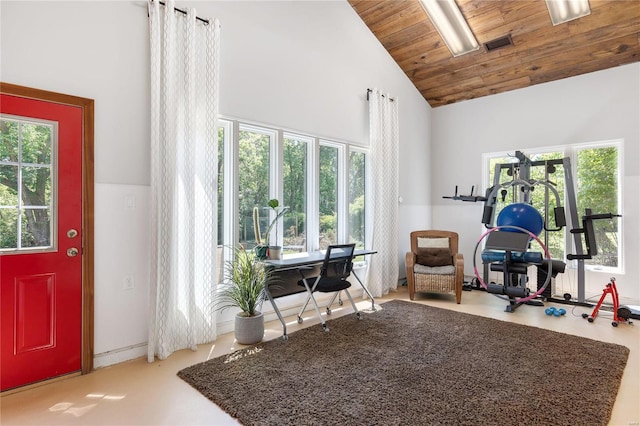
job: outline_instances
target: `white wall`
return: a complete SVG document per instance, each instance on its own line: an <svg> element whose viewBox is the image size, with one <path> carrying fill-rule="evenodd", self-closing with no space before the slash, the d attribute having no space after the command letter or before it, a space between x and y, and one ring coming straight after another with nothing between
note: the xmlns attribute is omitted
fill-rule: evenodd
<svg viewBox="0 0 640 426"><path fill-rule="evenodd" d="M106 365L145 353L148 280L148 229L144 229L148 215L149 155L149 92L148 29L146 1L29 2L1 1L0 6L0 79L5 82L95 99L95 166L96 226L95 333L96 365ZM179 2L180 6L195 5L200 16L219 18L222 26L221 113L227 116L270 124L317 135L366 145L368 140L368 109L365 89L377 87L399 99L401 131L400 168L412 172L401 174L401 193L404 200L400 210L403 232L398 236L402 253L407 249L407 230L429 226L429 146L431 109L346 1ZM124 278L135 276L135 289L123 290Z"/></svg>
<svg viewBox="0 0 640 426"><path fill-rule="evenodd" d="M482 205L441 199L443 195L452 195L455 185L459 185L461 193L468 194L472 185L481 190L482 178L482 154L492 152L514 153L515 149L525 152L529 149L562 145L623 139L623 168L622 219L624 228L623 257L624 273L615 274L621 296L638 304L640 300L640 287L637 282L640 272L640 64L636 63L528 88L432 109L432 142L433 146L431 167L433 227L456 230L460 233L467 273L472 274L471 263L474 246L481 233ZM600 293L612 274L593 272L586 275L587 296ZM570 288L577 288L575 270L558 277Z"/></svg>

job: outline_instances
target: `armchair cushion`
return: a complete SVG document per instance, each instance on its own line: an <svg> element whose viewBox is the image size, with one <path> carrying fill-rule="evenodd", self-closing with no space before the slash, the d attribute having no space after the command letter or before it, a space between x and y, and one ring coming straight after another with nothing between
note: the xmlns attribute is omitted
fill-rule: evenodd
<svg viewBox="0 0 640 426"><path fill-rule="evenodd" d="M416 255L416 263L423 265L432 267L452 265L452 254L450 249L447 245L447 247L437 248L424 248L418 247Z"/></svg>
<svg viewBox="0 0 640 426"><path fill-rule="evenodd" d="M417 237L417 248L450 248L450 243L449 238L445 237Z"/></svg>
<svg viewBox="0 0 640 426"><path fill-rule="evenodd" d="M430 267L425 265L416 264L414 267L414 274L441 275L455 275L456 270L455 266L451 265L443 266Z"/></svg>

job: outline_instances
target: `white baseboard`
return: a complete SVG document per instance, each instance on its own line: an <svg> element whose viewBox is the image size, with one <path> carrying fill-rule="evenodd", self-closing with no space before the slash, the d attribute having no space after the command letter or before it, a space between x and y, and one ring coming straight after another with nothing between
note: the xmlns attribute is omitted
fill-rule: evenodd
<svg viewBox="0 0 640 426"><path fill-rule="evenodd" d="M94 369L101 368L142 357L147 357L147 352L148 344L145 342L139 344L109 351L94 355ZM287 297L276 299L276 303L283 317L285 317L297 315L302 303L300 299L302 293L297 297ZM216 330L218 335L229 333L234 331L234 319L218 322ZM264 322L275 321L279 320L276 314L270 305L267 301L264 306ZM316 293L315 297L319 305L326 304L334 294L320 294ZM357 303L364 293L361 289L352 287L350 293ZM313 305L310 303L305 311L306 312L313 310Z"/></svg>
<svg viewBox="0 0 640 426"><path fill-rule="evenodd" d="M94 355L94 369L96 369L131 360L142 357L146 357L148 344L146 342L138 344Z"/></svg>

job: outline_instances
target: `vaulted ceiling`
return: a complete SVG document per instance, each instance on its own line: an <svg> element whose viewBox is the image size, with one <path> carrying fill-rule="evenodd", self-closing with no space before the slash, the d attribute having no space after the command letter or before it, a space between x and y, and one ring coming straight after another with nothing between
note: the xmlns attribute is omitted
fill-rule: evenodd
<svg viewBox="0 0 640 426"><path fill-rule="evenodd" d="M436 107L461 101L499 93L630 63L640 61L640 0L589 0L591 11L590 15L553 27L544 0L455 0L481 47L477 51L456 57L452 56L418 0L348 0L360 17L391 55L432 107ZM512 44L491 51L487 50L486 43L505 36L511 36Z"/></svg>

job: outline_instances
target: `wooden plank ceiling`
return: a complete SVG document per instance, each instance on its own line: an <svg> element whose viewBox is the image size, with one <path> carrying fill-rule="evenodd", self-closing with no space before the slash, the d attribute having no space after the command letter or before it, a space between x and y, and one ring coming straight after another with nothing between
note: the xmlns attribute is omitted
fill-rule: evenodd
<svg viewBox="0 0 640 426"><path fill-rule="evenodd" d="M590 15L556 26L552 25L545 2L541 0L455 0L481 47L477 51L454 58L440 37L418 0L348 0L360 17L391 55L433 108L461 101L499 93L630 63L640 61L640 0L590 0ZM507 35L511 37L513 44L488 52L485 43Z"/></svg>

